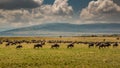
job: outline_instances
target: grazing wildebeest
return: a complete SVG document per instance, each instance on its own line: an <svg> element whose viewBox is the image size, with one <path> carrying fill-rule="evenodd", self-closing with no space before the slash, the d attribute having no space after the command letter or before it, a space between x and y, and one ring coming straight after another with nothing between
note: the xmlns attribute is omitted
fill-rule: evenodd
<svg viewBox="0 0 120 68"><path fill-rule="evenodd" d="M99 46L99 50L101 48L105 48L110 46L112 45L108 42L104 43L101 43Z"/></svg>
<svg viewBox="0 0 120 68"><path fill-rule="evenodd" d="M59 48L61 46L57 44L55 44L50 47L52 48Z"/></svg>
<svg viewBox="0 0 120 68"><path fill-rule="evenodd" d="M102 44L102 42L98 42L94 45L97 47L100 47L98 46Z"/></svg>
<svg viewBox="0 0 120 68"><path fill-rule="evenodd" d="M117 47L118 45L117 41L116 43L113 44L113 47Z"/></svg>
<svg viewBox="0 0 120 68"><path fill-rule="evenodd" d="M7 43L6 46L9 46L10 44L11 43Z"/></svg>
<svg viewBox="0 0 120 68"><path fill-rule="evenodd" d="M67 48L73 48L74 46L73 42L72 44L67 45Z"/></svg>
<svg viewBox="0 0 120 68"><path fill-rule="evenodd" d="M41 41L41 45L45 45L46 44L44 40L42 43Z"/></svg>
<svg viewBox="0 0 120 68"><path fill-rule="evenodd" d="M42 44L36 44L35 43L34 48L38 48L41 47L42 49Z"/></svg>
<svg viewBox="0 0 120 68"><path fill-rule="evenodd" d="M102 44L99 44L99 49L106 47L104 43L100 43Z"/></svg>
<svg viewBox="0 0 120 68"><path fill-rule="evenodd" d="M22 48L22 45L19 45L15 47L17 48L15 49Z"/></svg>
<svg viewBox="0 0 120 68"><path fill-rule="evenodd" d="M94 47L94 43L89 43L89 47L88 45L89 49L90 47Z"/></svg>

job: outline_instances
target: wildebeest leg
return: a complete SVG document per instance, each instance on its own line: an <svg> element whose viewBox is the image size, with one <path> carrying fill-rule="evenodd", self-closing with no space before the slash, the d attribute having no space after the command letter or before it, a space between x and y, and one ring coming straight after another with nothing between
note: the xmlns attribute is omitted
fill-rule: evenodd
<svg viewBox="0 0 120 68"><path fill-rule="evenodd" d="M53 46L50 47L53 49Z"/></svg>
<svg viewBox="0 0 120 68"><path fill-rule="evenodd" d="M99 49L101 49L101 46L99 46Z"/></svg>
<svg viewBox="0 0 120 68"><path fill-rule="evenodd" d="M91 47L89 46L88 46L89 48Z"/></svg>

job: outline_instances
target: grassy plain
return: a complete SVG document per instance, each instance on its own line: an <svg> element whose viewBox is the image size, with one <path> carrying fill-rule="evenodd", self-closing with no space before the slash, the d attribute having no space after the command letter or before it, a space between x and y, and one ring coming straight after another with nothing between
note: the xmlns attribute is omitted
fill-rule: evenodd
<svg viewBox="0 0 120 68"><path fill-rule="evenodd" d="M15 45L7 47L5 47L5 44L7 43L4 43L0 45L0 68L119 68L120 66L120 46L116 48L111 47L102 49L94 48L88 48L88 46L84 44L75 44L75 47L70 49L68 49L66 48L68 44L59 44L61 45L60 48L56 49L52 49L50 48L52 44L47 43L47 44L42 47L44 48L34 49L33 50L33 45L35 44L30 44L22 43L23 47L22 49L18 49L14 48L16 47ZM108 41L120 42L120 40L116 40L116 37L65 37L61 38L57 37L1 37L0 39L3 40L3 39L18 40L34 40L32 39L39 40L58 40L63 40L80 41L87 41L91 42L96 41L103 41L103 39L107 39L105 40Z"/></svg>

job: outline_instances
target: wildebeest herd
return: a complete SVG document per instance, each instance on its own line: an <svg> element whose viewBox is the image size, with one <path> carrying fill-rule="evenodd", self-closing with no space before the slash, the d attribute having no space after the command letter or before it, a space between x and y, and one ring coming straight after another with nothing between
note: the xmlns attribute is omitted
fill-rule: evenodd
<svg viewBox="0 0 120 68"><path fill-rule="evenodd" d="M115 42L93 42L88 44L90 45L87 47L91 48L89 47L95 47L93 46L100 48L98 49L103 48L107 48L111 46L116 47L120 46L119 45L119 43Z"/></svg>
<svg viewBox="0 0 120 68"><path fill-rule="evenodd" d="M51 44L51 48L59 48L61 44L61 43L65 43L63 44L67 43L66 47L68 48L72 48L76 45L75 44L81 45L79 44L84 44L88 46L89 48L94 47L96 47L100 49L103 48L107 48L111 46L113 46L113 48L118 47L119 46L119 42L104 42L106 41L100 42L88 42L74 41L70 41L56 40L46 40L48 41L44 40L28 40L30 41L26 40L13 40L15 41L11 40L5 39L7 40L2 40L1 39L0 44L7 43L5 45L6 47L14 45L16 45L16 49L23 48L22 43L25 43L29 45L30 44L34 43L33 47L34 49L38 48L42 48L45 44L46 46L46 42L47 43Z"/></svg>

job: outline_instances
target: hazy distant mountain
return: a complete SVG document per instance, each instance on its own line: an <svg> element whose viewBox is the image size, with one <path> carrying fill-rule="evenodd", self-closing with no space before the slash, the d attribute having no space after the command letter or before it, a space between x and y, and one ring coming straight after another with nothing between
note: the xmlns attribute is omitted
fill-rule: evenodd
<svg viewBox="0 0 120 68"><path fill-rule="evenodd" d="M116 33L114 34L119 33L120 33L120 24L113 24L115 23L107 24L102 24L104 23L100 24L82 24L80 25L76 24L60 23L54 23L50 24L46 24L38 25L27 27L15 29L5 31L1 32L0 31L0 36L42 36L46 35L44 36L55 35L75 35L73 34L77 35L83 33L87 33L85 34L90 33L109 33L107 34L112 33Z"/></svg>

